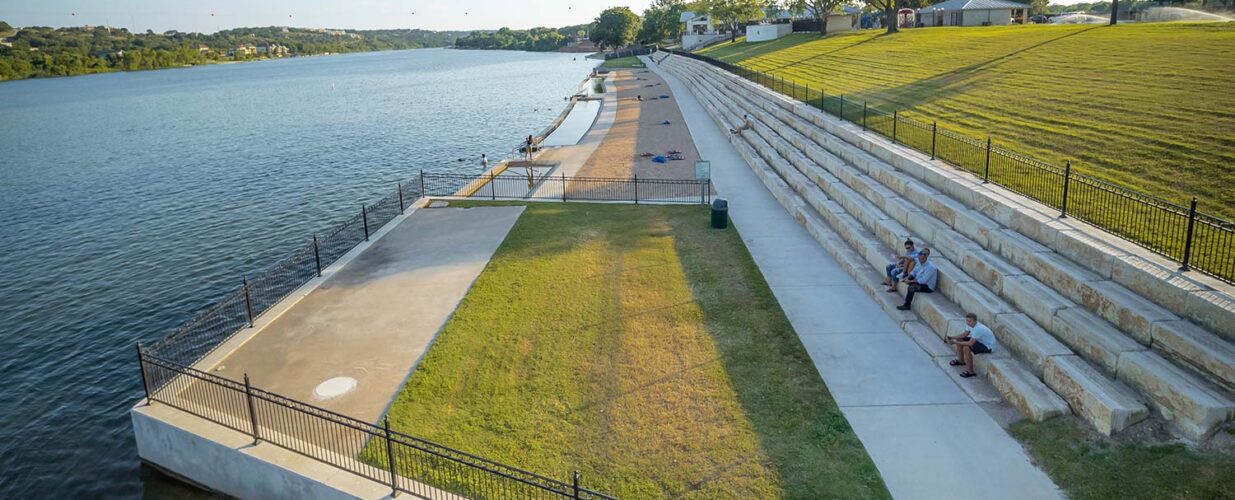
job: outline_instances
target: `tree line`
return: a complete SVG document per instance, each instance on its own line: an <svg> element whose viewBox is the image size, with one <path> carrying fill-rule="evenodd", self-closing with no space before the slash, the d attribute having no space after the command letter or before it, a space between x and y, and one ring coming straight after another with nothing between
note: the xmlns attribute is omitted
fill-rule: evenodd
<svg viewBox="0 0 1235 500"><path fill-rule="evenodd" d="M528 30L514 30L504 27L496 31L475 31L464 37L458 38L454 45L458 48L494 50L517 50L547 52L556 50L565 46L570 42L586 34L587 25L576 25L555 29L539 27Z"/></svg>
<svg viewBox="0 0 1235 500"><path fill-rule="evenodd" d="M274 53L269 47L281 47L277 53L291 56L448 46L464 32L415 30L366 30L352 31L273 27L231 29L209 34L180 32L176 31L135 33L123 28L95 27L28 27L17 30L0 20L0 35L5 43L0 46L0 80L13 80L38 77L69 76L104 72L155 69L264 57ZM262 47L266 52L250 53L237 47Z"/></svg>

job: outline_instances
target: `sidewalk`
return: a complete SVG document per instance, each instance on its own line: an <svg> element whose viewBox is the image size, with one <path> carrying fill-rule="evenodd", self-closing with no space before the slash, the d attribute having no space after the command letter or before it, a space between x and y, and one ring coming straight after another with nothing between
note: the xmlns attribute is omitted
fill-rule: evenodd
<svg viewBox="0 0 1235 500"><path fill-rule="evenodd" d="M713 183L720 196L729 200L731 219L844 414L874 461L894 498L1057 498L1061 495L1049 478L1032 464L1022 447L1010 436L903 331L777 202L728 142L725 132L719 129L691 94L677 79L641 57L672 89L703 160L711 160Z"/></svg>

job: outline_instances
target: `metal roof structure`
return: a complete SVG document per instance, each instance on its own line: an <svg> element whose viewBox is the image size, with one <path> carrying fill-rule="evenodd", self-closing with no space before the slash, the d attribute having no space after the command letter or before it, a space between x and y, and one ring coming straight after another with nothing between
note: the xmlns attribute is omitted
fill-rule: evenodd
<svg viewBox="0 0 1235 500"><path fill-rule="evenodd" d="M1019 9L1025 9L1030 8L1030 4L1006 0L946 0L946 1L927 7L922 8L917 11L920 13L925 12L967 10Z"/></svg>

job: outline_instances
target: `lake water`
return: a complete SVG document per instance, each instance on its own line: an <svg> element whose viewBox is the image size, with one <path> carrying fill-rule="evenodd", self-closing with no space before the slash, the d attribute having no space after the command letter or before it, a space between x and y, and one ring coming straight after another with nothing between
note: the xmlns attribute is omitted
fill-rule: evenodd
<svg viewBox="0 0 1235 500"><path fill-rule="evenodd" d="M0 383L0 497L178 496L187 492L139 467L127 411L142 396L134 342L155 340L240 282L242 273L262 268L396 185L419 170L479 173L478 156L502 157L522 138L551 123L594 64L579 55L430 49L283 60L0 84Z"/></svg>

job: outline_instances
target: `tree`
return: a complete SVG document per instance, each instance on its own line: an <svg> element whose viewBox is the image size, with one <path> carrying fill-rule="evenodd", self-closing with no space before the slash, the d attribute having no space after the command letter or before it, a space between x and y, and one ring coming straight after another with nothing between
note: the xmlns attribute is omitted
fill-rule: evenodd
<svg viewBox="0 0 1235 500"><path fill-rule="evenodd" d="M7 33L11 31L12 31L12 26L7 23L3 21L0 21L0 33Z"/></svg>
<svg viewBox="0 0 1235 500"><path fill-rule="evenodd" d="M602 12L594 21L589 39L603 50L607 48L617 48L627 46L633 42L640 28L640 18L627 7L612 7Z"/></svg>
<svg viewBox="0 0 1235 500"><path fill-rule="evenodd" d="M791 4L790 8L798 11L809 11L819 24L819 30L820 36L826 36L828 15L836 10L843 2L843 0L794 0Z"/></svg>
<svg viewBox="0 0 1235 500"><path fill-rule="evenodd" d="M667 39L680 37L684 29L683 24L679 20L682 12L686 11L686 4L681 0L656 0L644 13L638 40L643 43L655 43Z"/></svg>
<svg viewBox="0 0 1235 500"><path fill-rule="evenodd" d="M863 0L863 2L873 9L884 12L886 25L886 34L892 34L898 32L897 13L898 4L897 0Z"/></svg>
<svg viewBox="0 0 1235 500"><path fill-rule="evenodd" d="M745 23L758 18L763 15L763 2L759 0L706 0L704 4L709 15L714 19L729 27L731 31L731 41L736 41L738 32Z"/></svg>
<svg viewBox="0 0 1235 500"><path fill-rule="evenodd" d="M781 0L763 0L762 5L765 19L777 19L784 8Z"/></svg>

